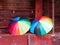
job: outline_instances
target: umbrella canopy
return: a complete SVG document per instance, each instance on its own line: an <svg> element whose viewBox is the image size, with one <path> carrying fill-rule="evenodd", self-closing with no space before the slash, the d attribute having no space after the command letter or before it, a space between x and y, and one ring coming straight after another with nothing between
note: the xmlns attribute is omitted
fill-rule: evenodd
<svg viewBox="0 0 60 45"><path fill-rule="evenodd" d="M26 33L28 31L29 31L31 23L30 22L27 18L20 18L20 19L17 17L13 19L14 23L13 21L12 24L10 26L9 31L11 34L18 35L22 35ZM17 20L16 21L16 19L17 19Z"/></svg>
<svg viewBox="0 0 60 45"><path fill-rule="evenodd" d="M42 16L39 20L34 20L31 25L30 32L33 33L34 33L40 36L40 35L44 35L51 31L51 30L53 26L52 19L46 16Z"/></svg>

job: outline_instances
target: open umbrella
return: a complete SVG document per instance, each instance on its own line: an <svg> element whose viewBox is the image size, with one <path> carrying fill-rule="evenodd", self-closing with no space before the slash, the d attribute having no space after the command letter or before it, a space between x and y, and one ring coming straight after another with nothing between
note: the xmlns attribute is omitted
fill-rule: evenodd
<svg viewBox="0 0 60 45"><path fill-rule="evenodd" d="M26 33L28 31L29 31L31 23L30 22L27 18L20 18L19 20L19 17L15 17L17 18L14 18L12 23L11 24L9 29L9 33L16 35L22 35ZM17 20L16 21L16 19L17 19Z"/></svg>
<svg viewBox="0 0 60 45"><path fill-rule="evenodd" d="M39 35L44 35L51 31L51 30L53 26L52 19L46 16L42 16L39 20L34 20L31 25L30 32L32 33L36 33L34 34L41 36Z"/></svg>

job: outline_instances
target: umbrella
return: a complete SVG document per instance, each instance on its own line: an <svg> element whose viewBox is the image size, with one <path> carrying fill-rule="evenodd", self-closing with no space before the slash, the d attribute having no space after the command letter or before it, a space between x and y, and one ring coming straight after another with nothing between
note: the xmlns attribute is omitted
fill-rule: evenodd
<svg viewBox="0 0 60 45"><path fill-rule="evenodd" d="M25 18L20 18L19 20L19 17L15 17L17 18L14 18L12 23L11 24L9 29L9 33L16 35L22 35L26 33L28 31L29 31L31 23L30 23L29 19Z"/></svg>
<svg viewBox="0 0 60 45"><path fill-rule="evenodd" d="M35 19L32 23L30 28L30 32L33 33L34 33L39 36L42 35L44 35L51 31L51 30L53 26L52 19L46 16L42 16L39 20Z"/></svg>

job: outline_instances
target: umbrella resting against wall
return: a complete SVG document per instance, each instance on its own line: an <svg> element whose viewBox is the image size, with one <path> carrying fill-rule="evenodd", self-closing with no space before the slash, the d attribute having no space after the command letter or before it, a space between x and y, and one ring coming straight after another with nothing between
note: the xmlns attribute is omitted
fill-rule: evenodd
<svg viewBox="0 0 60 45"><path fill-rule="evenodd" d="M44 35L51 31L51 30L53 26L52 19L46 16L42 16L39 20L35 19L32 23L31 25L30 32L35 34L39 36L42 35Z"/></svg>
<svg viewBox="0 0 60 45"><path fill-rule="evenodd" d="M31 25L30 21L27 18L21 18L20 19L16 17L16 18L14 18L12 24L10 25L10 28L9 28L9 33L13 34L13 35L24 35L25 33L29 31L30 28L30 25ZM16 19L17 19L17 20ZM16 21L15 21L16 20Z"/></svg>

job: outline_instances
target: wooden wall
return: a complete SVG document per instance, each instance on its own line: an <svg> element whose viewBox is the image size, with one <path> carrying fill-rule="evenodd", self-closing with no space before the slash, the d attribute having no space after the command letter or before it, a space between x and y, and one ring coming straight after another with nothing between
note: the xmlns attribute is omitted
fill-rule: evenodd
<svg viewBox="0 0 60 45"><path fill-rule="evenodd" d="M38 19L41 17L39 16L46 15L52 17L52 0L0 0L0 30L3 30L3 32L6 32L4 30L8 28L9 23L10 25L10 20L15 17L18 16L26 17L30 19L31 21L37 18ZM55 0L55 31L59 32L60 30L59 31L60 27L60 23L59 25L60 21L60 10L59 12L60 8L60 4L59 6L60 2L59 0Z"/></svg>

